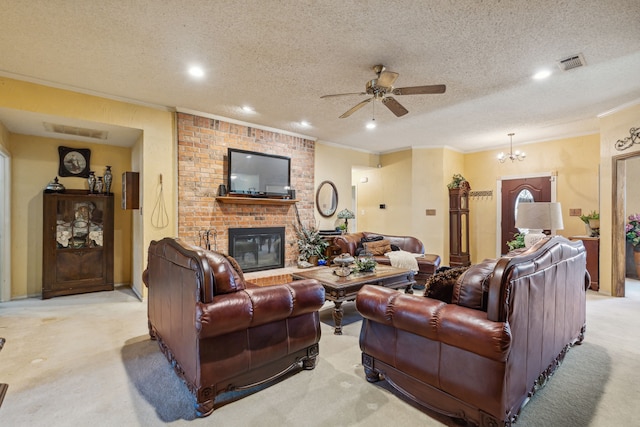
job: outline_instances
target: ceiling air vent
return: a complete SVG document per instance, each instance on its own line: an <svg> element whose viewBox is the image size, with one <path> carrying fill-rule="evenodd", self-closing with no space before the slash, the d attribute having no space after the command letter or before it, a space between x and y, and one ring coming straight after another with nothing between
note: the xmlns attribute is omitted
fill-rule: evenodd
<svg viewBox="0 0 640 427"><path fill-rule="evenodd" d="M46 131L51 132L68 135L91 138L102 140L106 140L108 136L108 131L70 126L60 124L56 124L47 122L43 122L44 127Z"/></svg>
<svg viewBox="0 0 640 427"><path fill-rule="evenodd" d="M558 62L559 67L562 71L566 71L586 65L586 63L582 54L578 54L563 59Z"/></svg>

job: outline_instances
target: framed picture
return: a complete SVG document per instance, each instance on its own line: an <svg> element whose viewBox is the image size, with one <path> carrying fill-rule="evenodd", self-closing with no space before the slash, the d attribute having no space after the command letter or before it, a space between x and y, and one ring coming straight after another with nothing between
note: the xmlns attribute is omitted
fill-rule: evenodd
<svg viewBox="0 0 640 427"><path fill-rule="evenodd" d="M90 149L81 149L58 146L59 156L59 170L58 175L62 177L82 177L86 178L89 176L90 166Z"/></svg>

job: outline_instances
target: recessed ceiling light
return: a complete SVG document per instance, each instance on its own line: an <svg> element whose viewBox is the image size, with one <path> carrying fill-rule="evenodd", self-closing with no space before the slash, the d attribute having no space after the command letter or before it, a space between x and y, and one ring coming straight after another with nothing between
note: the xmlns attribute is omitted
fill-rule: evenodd
<svg viewBox="0 0 640 427"><path fill-rule="evenodd" d="M188 69L189 74L193 77L200 78L204 76L204 71L201 67L197 66L193 66Z"/></svg>
<svg viewBox="0 0 640 427"><path fill-rule="evenodd" d="M249 113L253 113L255 110L251 107L247 105L246 105L242 107L242 110L245 112Z"/></svg>
<svg viewBox="0 0 640 427"><path fill-rule="evenodd" d="M539 71L533 75L533 79L538 80L544 79L548 77L552 74L550 70L542 70L540 71Z"/></svg>
<svg viewBox="0 0 640 427"><path fill-rule="evenodd" d="M300 126L304 127L307 128L305 127L310 127L310 123L306 121L305 122L304 120L300 122Z"/></svg>
<svg viewBox="0 0 640 427"><path fill-rule="evenodd" d="M366 124L366 128L368 129L372 129L376 128L376 124L374 120L371 121Z"/></svg>

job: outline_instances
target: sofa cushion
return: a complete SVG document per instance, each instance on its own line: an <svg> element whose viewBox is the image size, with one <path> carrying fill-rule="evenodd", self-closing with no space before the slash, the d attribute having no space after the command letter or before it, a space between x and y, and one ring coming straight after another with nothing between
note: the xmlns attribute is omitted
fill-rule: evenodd
<svg viewBox="0 0 640 427"><path fill-rule="evenodd" d="M204 273L205 275L210 274L214 277L212 282L214 288L212 293L210 290L205 289L205 294L217 295L237 292L246 288L243 272L236 260L229 256L224 254L211 251L201 251L208 262L208 269ZM208 302L210 298L205 298L204 301Z"/></svg>
<svg viewBox="0 0 640 427"><path fill-rule="evenodd" d="M364 252L364 248L363 243L366 243L380 241L384 239L384 237L379 235L374 235L376 236L363 236L358 243L354 253L353 255L355 256L359 256L360 255Z"/></svg>
<svg viewBox="0 0 640 427"><path fill-rule="evenodd" d="M366 247L367 251L374 255L383 255L388 252L391 252L390 242L386 239L382 239L382 240L370 242L366 243Z"/></svg>
<svg viewBox="0 0 640 427"><path fill-rule="evenodd" d="M443 267L440 271L428 278L425 284L425 291L424 296L442 301L451 304L454 287L460 275L461 275L466 271L468 267L463 267L447 268Z"/></svg>
<svg viewBox="0 0 640 427"><path fill-rule="evenodd" d="M486 259L479 263L471 266L459 277L453 289L452 303L474 309L485 311L487 310L487 304L489 281L493 273L497 260L495 259Z"/></svg>

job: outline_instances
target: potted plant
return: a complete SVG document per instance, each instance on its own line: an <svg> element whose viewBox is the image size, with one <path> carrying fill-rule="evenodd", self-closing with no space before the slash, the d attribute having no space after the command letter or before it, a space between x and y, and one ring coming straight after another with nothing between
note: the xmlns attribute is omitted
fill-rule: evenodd
<svg viewBox="0 0 640 427"><path fill-rule="evenodd" d="M450 189L456 189L460 188L469 187L469 184L467 180L460 174L454 174L452 178L452 181L446 186Z"/></svg>
<svg viewBox="0 0 640 427"><path fill-rule="evenodd" d="M625 229L626 239L633 247L633 253L637 276L640 277L640 213L629 215L628 220L630 221L626 224Z"/></svg>
<svg viewBox="0 0 640 427"><path fill-rule="evenodd" d="M375 260L371 257L362 257L355 259L354 263L353 272L370 272L375 269L377 264Z"/></svg>
<svg viewBox="0 0 640 427"><path fill-rule="evenodd" d="M306 227L301 224L294 224L294 229L296 233L299 253L299 260L306 261L314 265L317 265L318 260L324 258L325 250L329 244L320 234L320 231L314 226Z"/></svg>
<svg viewBox="0 0 640 427"><path fill-rule="evenodd" d="M580 218L585 224L587 235L591 237L595 237L599 235L599 213L594 210L589 213L590 214L585 215L581 215Z"/></svg>
<svg viewBox="0 0 640 427"><path fill-rule="evenodd" d="M519 248L523 248L525 247L524 238L524 234L519 233L515 233L513 237L514 237L514 239L506 242L507 246L509 247L509 251L512 251Z"/></svg>

